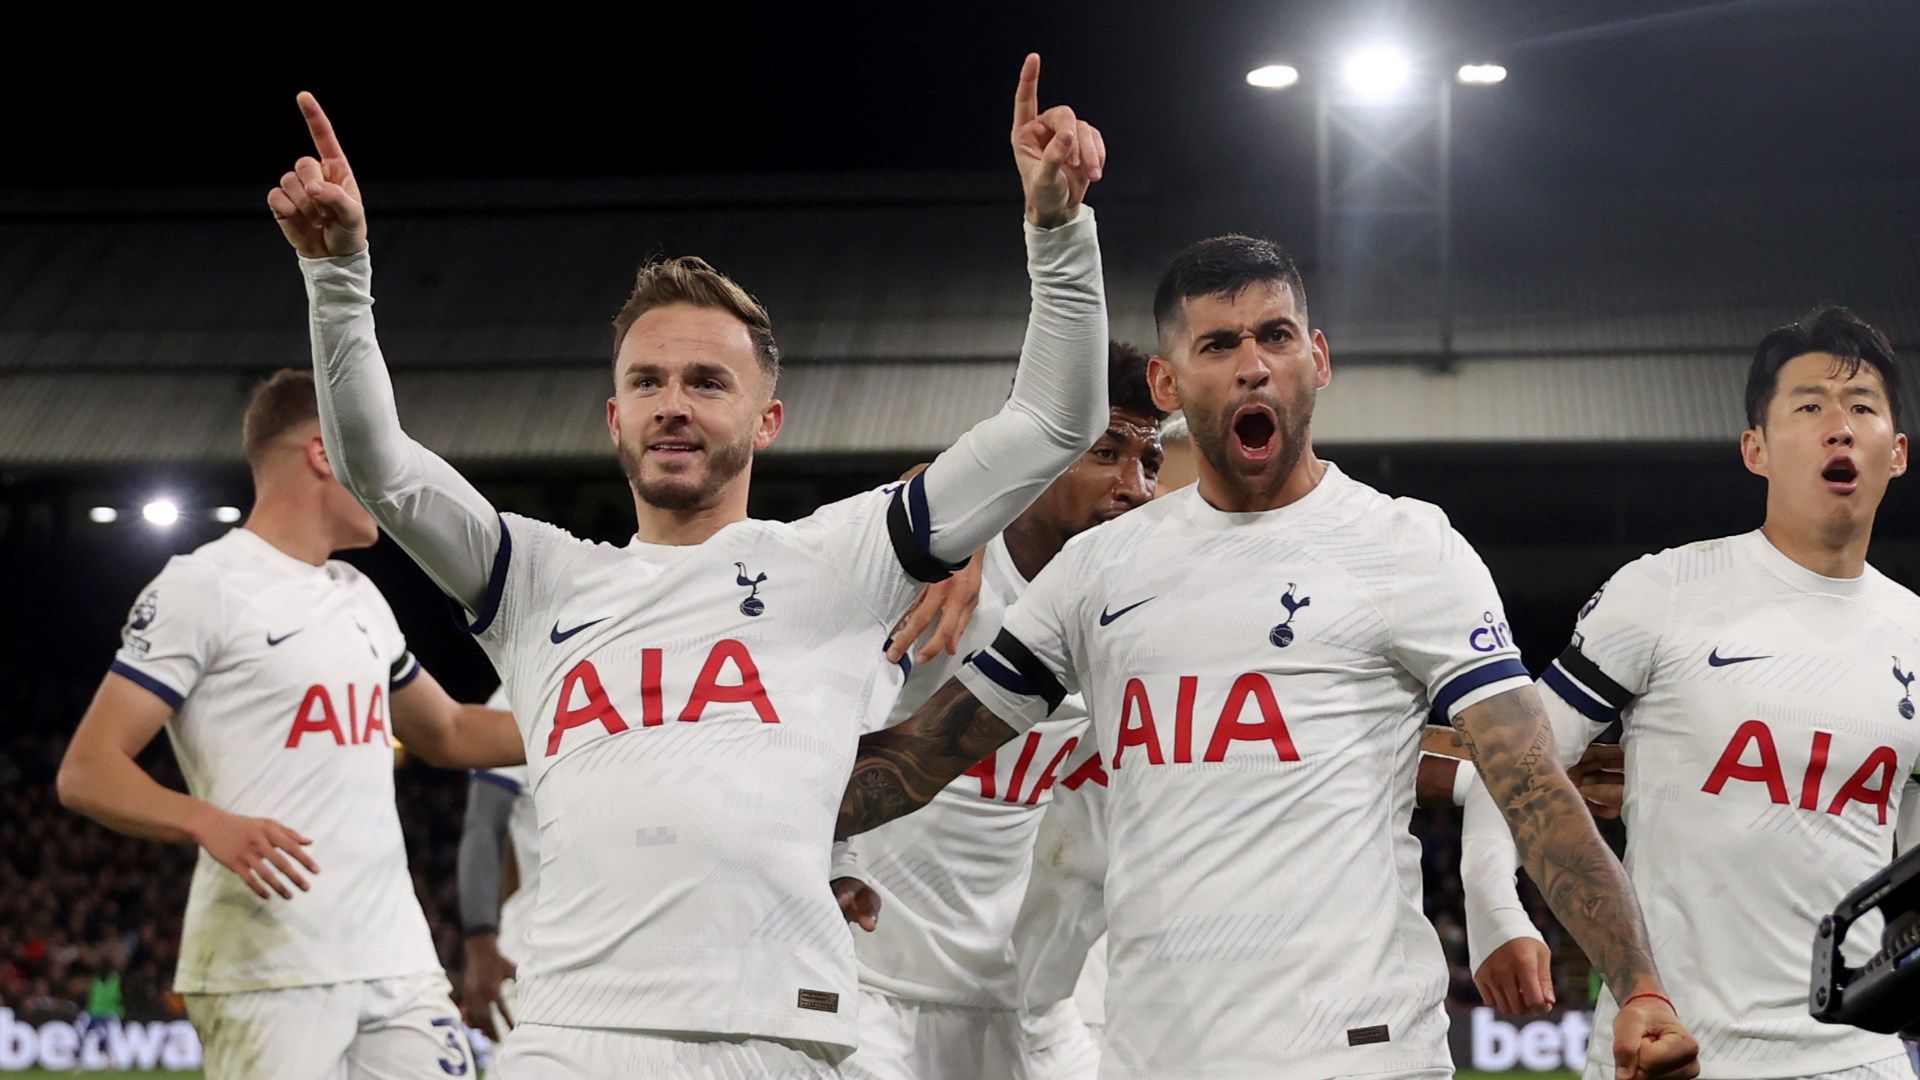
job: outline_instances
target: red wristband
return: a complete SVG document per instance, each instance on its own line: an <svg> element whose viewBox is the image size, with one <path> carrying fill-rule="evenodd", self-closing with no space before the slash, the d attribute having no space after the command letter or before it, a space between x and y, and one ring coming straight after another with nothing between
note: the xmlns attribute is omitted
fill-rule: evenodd
<svg viewBox="0 0 1920 1080"><path fill-rule="evenodd" d="M1633 1001L1642 998L1656 998L1668 1005L1669 1009L1677 1014L1677 1010L1670 999L1664 995L1656 992L1641 992L1630 996L1620 1003L1620 1007L1624 1008Z"/></svg>

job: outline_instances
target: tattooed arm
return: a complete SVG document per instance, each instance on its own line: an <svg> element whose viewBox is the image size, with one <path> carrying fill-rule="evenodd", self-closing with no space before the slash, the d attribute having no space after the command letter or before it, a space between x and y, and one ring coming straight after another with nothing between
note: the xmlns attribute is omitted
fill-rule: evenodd
<svg viewBox="0 0 1920 1080"><path fill-rule="evenodd" d="M1697 1044L1662 998L1635 995L1663 994L1641 913L1623 868L1601 839L1584 802L1560 764L1546 711L1532 686L1506 691L1462 710L1453 720L1468 742L1483 781L1509 825L1523 864L1555 913L1596 966L1622 1008L1614 1029L1615 1064L1632 1067L1635 1077L1697 1076Z"/></svg>
<svg viewBox="0 0 1920 1080"><path fill-rule="evenodd" d="M1015 732L954 678L949 680L903 723L861 737L857 757L841 807L835 840L844 840L919 808L967 769L1014 736Z"/></svg>

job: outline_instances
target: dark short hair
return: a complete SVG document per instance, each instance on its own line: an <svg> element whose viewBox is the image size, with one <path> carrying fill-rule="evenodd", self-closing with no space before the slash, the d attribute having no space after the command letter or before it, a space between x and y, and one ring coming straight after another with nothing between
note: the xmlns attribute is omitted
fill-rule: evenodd
<svg viewBox="0 0 1920 1080"><path fill-rule="evenodd" d="M779 374L779 354L766 308L739 284L697 256L649 259L638 271L634 288L613 320L613 339L616 358L625 336L639 317L648 311L677 303L720 310L732 315L748 327L758 363L773 385Z"/></svg>
<svg viewBox="0 0 1920 1080"><path fill-rule="evenodd" d="M1303 279L1293 258L1282 248L1268 240L1235 234L1204 239L1176 254L1161 279L1154 296L1155 327L1163 339L1168 328L1183 317L1181 306L1186 299L1223 293L1235 298L1252 284L1274 282L1286 284L1303 319L1308 308Z"/></svg>
<svg viewBox="0 0 1920 1080"><path fill-rule="evenodd" d="M1899 378L1893 346L1882 333L1843 306L1825 304L1797 321L1769 332L1757 346L1748 372L1745 400L1748 427L1760 427L1777 389L1779 371L1795 358L1812 353L1828 353L1841 361L1836 373L1851 379L1867 364L1880 374L1886 391L1889 410L1897 430L1899 423Z"/></svg>
<svg viewBox="0 0 1920 1080"><path fill-rule="evenodd" d="M250 465L259 466L266 449L274 440L295 427L318 419L317 395L311 371L286 368L274 373L254 389L249 399L243 419L243 452Z"/></svg>
<svg viewBox="0 0 1920 1080"><path fill-rule="evenodd" d="M1110 408L1122 410L1157 422L1165 419L1168 414L1154 403L1147 377L1148 353L1132 344L1116 340L1109 340L1108 391Z"/></svg>

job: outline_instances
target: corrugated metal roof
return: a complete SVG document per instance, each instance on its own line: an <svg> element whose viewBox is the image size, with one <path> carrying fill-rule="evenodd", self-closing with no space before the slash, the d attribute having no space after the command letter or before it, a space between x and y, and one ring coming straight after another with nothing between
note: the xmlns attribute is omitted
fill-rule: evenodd
<svg viewBox="0 0 1920 1080"><path fill-rule="evenodd" d="M1529 358L1466 360L1447 373L1416 365L1339 365L1317 408L1314 433L1322 445L1492 443L1730 443L1741 429L1745 361L1735 355L1607 358ZM234 461L239 459L239 416L250 381L227 374L0 374L0 466L43 466L161 461ZM927 453L942 449L1004 401L1012 371L1010 362L974 361L930 364L814 364L785 372L779 393L786 406L786 425L770 454ZM610 454L604 423L605 374L564 369L399 372L394 379L404 421L413 436L453 461L477 462L599 459ZM1902 360L1906 386L1920 386L1920 363ZM1908 430L1920 429L1920 403L1909 400L1904 419Z"/></svg>
<svg viewBox="0 0 1920 1080"><path fill-rule="evenodd" d="M771 306L784 351L797 365L815 361L894 361L1012 356L1021 341L1027 298L1016 213L998 204L691 207L387 215L374 232L383 339L396 366L598 364L609 352L607 325L640 258L650 253L699 252L747 283ZM1899 341L1920 342L1920 270L1903 240L1920 233L1920 190L1850 184L1840 199L1831 185L1722 193L1551 192L1498 209L1464 207L1458 226L1456 346L1461 352L1516 355L1738 349L1821 298L1850 303ZM304 296L286 247L262 215L151 220L0 219L0 368L268 368L304 357ZM1168 253L1227 222L1257 233L1277 215L1256 203L1192 206L1165 197L1115 201L1100 209L1115 334L1151 341L1150 291ZM1425 284L1350 296L1341 279L1308 267L1314 316L1346 354L1431 352L1437 345ZM1278 237L1304 250L1310 237Z"/></svg>

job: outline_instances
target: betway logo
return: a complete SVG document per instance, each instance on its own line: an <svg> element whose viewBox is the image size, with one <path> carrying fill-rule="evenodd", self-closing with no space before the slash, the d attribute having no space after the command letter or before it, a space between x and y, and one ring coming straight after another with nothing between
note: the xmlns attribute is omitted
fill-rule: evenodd
<svg viewBox="0 0 1920 1080"><path fill-rule="evenodd" d="M202 1067L202 1046L194 1028L185 1020L123 1023L116 1018L94 1023L84 1033L72 1023L55 1020L37 1026L16 1021L13 1010L0 1007L0 1073L36 1068L51 1071L153 1070L183 1071Z"/></svg>
<svg viewBox="0 0 1920 1080"><path fill-rule="evenodd" d="M1518 1067L1533 1071L1545 1071L1564 1068L1580 1072L1585 1066L1593 1016L1590 1012L1568 1011L1558 1021L1543 1019L1518 1025L1499 1019L1493 1009L1484 1006L1471 1009L1471 1069L1500 1072Z"/></svg>

